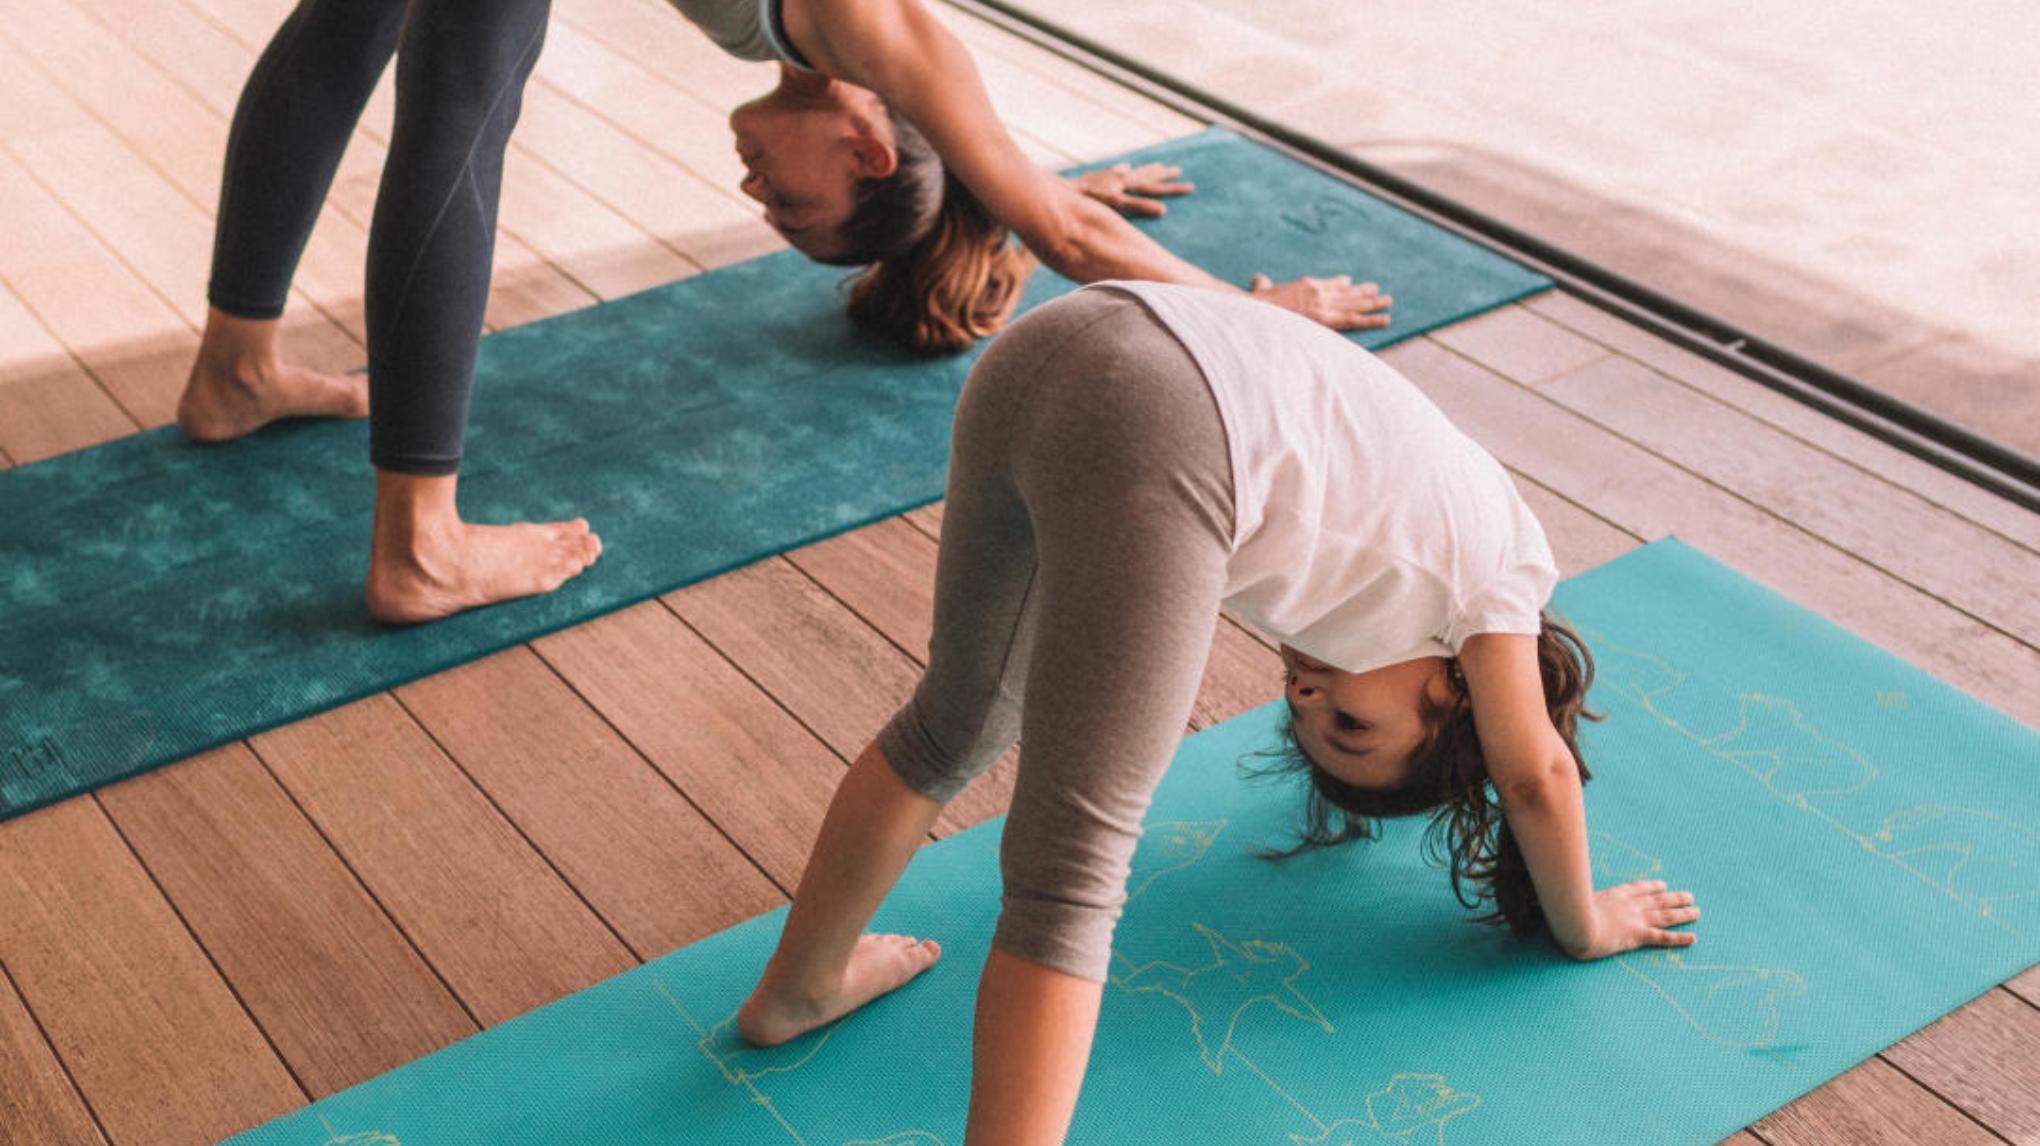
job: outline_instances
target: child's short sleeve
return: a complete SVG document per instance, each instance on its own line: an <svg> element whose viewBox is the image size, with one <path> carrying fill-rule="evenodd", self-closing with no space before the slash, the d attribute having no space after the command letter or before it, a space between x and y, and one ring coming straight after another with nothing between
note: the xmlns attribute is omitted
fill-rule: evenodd
<svg viewBox="0 0 2040 1146"><path fill-rule="evenodd" d="M1557 580L1557 570L1548 558L1532 558L1518 563L1492 579L1460 604L1453 614L1441 639L1456 655L1469 637L1480 633L1494 633L1535 635L1541 631L1542 611Z"/></svg>

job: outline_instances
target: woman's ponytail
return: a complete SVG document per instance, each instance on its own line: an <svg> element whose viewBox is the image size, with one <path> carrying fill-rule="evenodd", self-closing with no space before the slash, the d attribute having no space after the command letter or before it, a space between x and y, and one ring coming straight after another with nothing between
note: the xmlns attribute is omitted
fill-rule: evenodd
<svg viewBox="0 0 2040 1146"><path fill-rule="evenodd" d="M929 354L959 353L1000 328L1014 309L1034 260L967 187L947 171L924 134L888 107L896 160L894 172L858 183L852 213L840 228L846 249L821 261L865 267L848 285L848 315L855 323L896 343Z"/></svg>
<svg viewBox="0 0 2040 1146"><path fill-rule="evenodd" d="M941 205L931 228L899 256L877 260L850 283L847 312L854 322L900 344L930 354L958 353L999 329L1010 315L1033 264L1033 258L1011 241L1008 231L957 178L944 172Z"/></svg>

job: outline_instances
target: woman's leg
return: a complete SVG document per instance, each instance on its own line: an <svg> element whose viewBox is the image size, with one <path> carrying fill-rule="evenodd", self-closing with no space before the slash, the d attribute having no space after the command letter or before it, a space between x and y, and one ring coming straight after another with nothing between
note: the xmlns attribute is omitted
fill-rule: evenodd
<svg viewBox="0 0 2040 1146"><path fill-rule="evenodd" d="M504 156L526 82L543 43L548 0L411 0L398 55L396 118L370 235L367 287L371 401L371 459L378 471L375 524L366 594L371 611L386 622L411 623L506 599L550 591L595 561L600 544L583 521L479 527L460 520L456 502L456 478L489 285Z"/></svg>
<svg viewBox="0 0 2040 1146"><path fill-rule="evenodd" d="M406 0L302 0L266 48L243 87L227 145L208 296L210 307L200 349L179 405L179 423L194 440L220 441L238 437L282 416L362 417L368 412L366 378L323 374L284 364L278 344L280 318L296 266L356 121L396 46Z"/></svg>

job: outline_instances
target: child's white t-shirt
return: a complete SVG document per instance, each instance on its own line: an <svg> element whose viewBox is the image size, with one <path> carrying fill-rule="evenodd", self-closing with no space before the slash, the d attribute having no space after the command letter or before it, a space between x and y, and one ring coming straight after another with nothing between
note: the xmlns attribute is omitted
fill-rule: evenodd
<svg viewBox="0 0 2040 1146"><path fill-rule="evenodd" d="M1503 468L1402 375L1337 333L1272 304L1218 290L1144 282L1097 283L1139 299L1179 340L1203 371L1224 422L1233 476L1235 520L1225 602L1257 627L1304 653L1349 672L1362 672L1428 655L1452 656L1476 633L1536 634L1557 573L1544 532Z"/></svg>

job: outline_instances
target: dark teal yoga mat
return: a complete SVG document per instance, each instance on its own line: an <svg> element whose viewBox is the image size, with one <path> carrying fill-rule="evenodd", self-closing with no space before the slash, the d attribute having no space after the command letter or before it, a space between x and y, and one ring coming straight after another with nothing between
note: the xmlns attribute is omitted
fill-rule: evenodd
<svg viewBox="0 0 2040 1146"><path fill-rule="evenodd" d="M602 562L559 592L404 631L381 630L360 605L372 492L362 423L280 426L229 447L195 448L166 428L0 474L0 818L346 702L942 496L953 402L975 356L930 361L894 351L856 334L841 314L840 271L787 251L484 339L460 494L465 515L478 522L588 517L606 542ZM1359 339L1373 346L1475 314L1548 286L1547 280L1230 133L1214 131L1127 157L1181 163L1200 188L1148 227L1168 246L1227 279L1352 272L1376 277L1395 292L1395 326ZM1044 272L1029 285L1029 306L1072 287Z"/></svg>
<svg viewBox="0 0 2040 1146"><path fill-rule="evenodd" d="M1271 864L1253 850L1286 842L1301 802L1292 784L1241 780L1238 767L1271 745L1276 713L1265 707L1188 740L1159 790L1138 855L1073 1143L1389 1144L1393 1146L1713 1143L2035 962L2040 943L2040 736L1675 542L1661 542L1564 583L1557 601L1586 634L1601 663L1587 802L1599 883L1658 877L1695 892L1705 914L1696 946L1576 965L1548 945L1472 925L1421 851L1418 825L1393 824L1383 840ZM769 953L784 913L762 916L235 1138L235 1146L472 1146L510 1142L958 1146L966 1103L972 997L997 910L997 825L989 824L923 849L876 924L941 939L946 958L917 982L829 1029L770 1052L742 1048L727 1021Z"/></svg>

